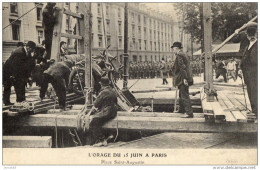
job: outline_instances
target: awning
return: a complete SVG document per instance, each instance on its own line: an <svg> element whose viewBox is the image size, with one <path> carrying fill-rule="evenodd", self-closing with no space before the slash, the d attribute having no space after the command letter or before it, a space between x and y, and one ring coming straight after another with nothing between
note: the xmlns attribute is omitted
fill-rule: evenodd
<svg viewBox="0 0 260 170"><path fill-rule="evenodd" d="M217 54L229 54L234 53L232 54L237 53L238 55L240 47L240 43L231 43L229 44L225 44L222 48L218 50ZM201 50L199 50L194 53L192 54L195 56L200 56L201 54ZM212 46L212 50L219 45L220 44L213 44Z"/></svg>

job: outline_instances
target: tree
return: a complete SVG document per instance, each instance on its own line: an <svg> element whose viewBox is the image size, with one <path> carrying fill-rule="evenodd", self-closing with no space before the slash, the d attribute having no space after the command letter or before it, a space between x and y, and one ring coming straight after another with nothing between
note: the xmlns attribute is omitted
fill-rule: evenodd
<svg viewBox="0 0 260 170"><path fill-rule="evenodd" d="M212 25L212 29L213 41L223 41L229 36L237 29L241 27L242 25L246 23L253 17L257 15L257 3L222 3L224 2L212 3L212 16L213 20ZM179 16L183 18L183 24L184 24L183 28L185 32L192 35L195 42L203 44L203 20L202 7L202 3L174 3L174 6Z"/></svg>

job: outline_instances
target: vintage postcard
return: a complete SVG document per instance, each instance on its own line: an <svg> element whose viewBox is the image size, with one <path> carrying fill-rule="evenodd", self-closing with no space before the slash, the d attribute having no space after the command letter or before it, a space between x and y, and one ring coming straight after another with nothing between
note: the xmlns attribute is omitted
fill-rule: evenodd
<svg viewBox="0 0 260 170"><path fill-rule="evenodd" d="M5 169L14 169L20 165L118 165L122 166L137 165L203 165L216 166L212 169L255 169L258 164L258 2L107 2L41 2L2 2L2 9L2 133L2 163Z"/></svg>

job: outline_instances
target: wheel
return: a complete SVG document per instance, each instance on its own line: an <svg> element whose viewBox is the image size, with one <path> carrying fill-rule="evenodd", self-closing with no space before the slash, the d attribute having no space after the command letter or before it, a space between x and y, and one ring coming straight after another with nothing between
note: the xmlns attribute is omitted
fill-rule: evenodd
<svg viewBox="0 0 260 170"><path fill-rule="evenodd" d="M76 69L72 70L70 74L69 80L70 84L69 82L70 91L71 90L75 93L81 95L83 94L85 85L85 71L82 69Z"/></svg>

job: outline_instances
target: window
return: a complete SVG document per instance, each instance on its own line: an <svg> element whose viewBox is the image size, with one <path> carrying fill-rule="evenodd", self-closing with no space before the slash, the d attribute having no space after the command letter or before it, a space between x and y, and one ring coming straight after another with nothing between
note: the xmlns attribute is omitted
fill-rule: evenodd
<svg viewBox="0 0 260 170"><path fill-rule="evenodd" d="M147 34L146 27L144 27L144 38L147 38Z"/></svg>
<svg viewBox="0 0 260 170"><path fill-rule="evenodd" d="M118 29L119 35L122 35L122 24L120 20L118 23Z"/></svg>
<svg viewBox="0 0 260 170"><path fill-rule="evenodd" d="M138 16L138 23L140 26L141 22L141 18L139 14Z"/></svg>
<svg viewBox="0 0 260 170"><path fill-rule="evenodd" d="M43 32L44 31L40 30L38 32L38 43L40 44L42 42L43 38Z"/></svg>
<svg viewBox="0 0 260 170"><path fill-rule="evenodd" d="M154 19L154 31L156 28L156 21Z"/></svg>
<svg viewBox="0 0 260 170"><path fill-rule="evenodd" d="M155 56L155 61L157 61L157 56Z"/></svg>
<svg viewBox="0 0 260 170"><path fill-rule="evenodd" d="M150 39L152 39L152 30L150 28Z"/></svg>
<svg viewBox="0 0 260 170"><path fill-rule="evenodd" d="M132 49L133 49L137 48L135 46L135 39L133 37L132 41L133 45L132 44Z"/></svg>
<svg viewBox="0 0 260 170"><path fill-rule="evenodd" d="M163 52L164 48L164 43L160 44L162 45L162 48L161 48Z"/></svg>
<svg viewBox="0 0 260 170"><path fill-rule="evenodd" d="M133 12L131 13L132 21L134 24L134 13Z"/></svg>
<svg viewBox="0 0 260 170"><path fill-rule="evenodd" d="M101 15L101 4L99 2L97 5L97 9L98 15Z"/></svg>
<svg viewBox="0 0 260 170"><path fill-rule="evenodd" d="M111 45L111 37L109 35L107 38L107 46Z"/></svg>
<svg viewBox="0 0 260 170"><path fill-rule="evenodd" d="M154 40L156 40L156 31L154 29Z"/></svg>
<svg viewBox="0 0 260 170"><path fill-rule="evenodd" d="M152 52L152 41L150 41L150 49Z"/></svg>
<svg viewBox="0 0 260 170"><path fill-rule="evenodd" d="M147 61L148 60L146 55L145 57L145 61Z"/></svg>
<svg viewBox="0 0 260 170"><path fill-rule="evenodd" d="M102 33L102 24L101 19L98 19L98 33Z"/></svg>
<svg viewBox="0 0 260 170"><path fill-rule="evenodd" d="M135 25L132 25L132 35L134 38L135 34Z"/></svg>
<svg viewBox="0 0 260 170"><path fill-rule="evenodd" d="M157 27L158 31L160 28L160 24L161 23L157 22Z"/></svg>
<svg viewBox="0 0 260 170"><path fill-rule="evenodd" d="M152 20L150 18L149 21L150 28L152 28Z"/></svg>
<svg viewBox="0 0 260 170"><path fill-rule="evenodd" d="M122 49L122 38L119 38L119 48Z"/></svg>
<svg viewBox="0 0 260 170"><path fill-rule="evenodd" d="M69 17L71 16L67 15L66 16L66 28L68 32L69 28L69 24L70 18Z"/></svg>
<svg viewBox="0 0 260 170"><path fill-rule="evenodd" d="M42 21L42 8L37 8L37 21Z"/></svg>
<svg viewBox="0 0 260 170"><path fill-rule="evenodd" d="M160 52L160 42L158 42L158 49Z"/></svg>
<svg viewBox="0 0 260 170"><path fill-rule="evenodd" d="M148 41L144 40L144 49L147 50L147 42Z"/></svg>
<svg viewBox="0 0 260 170"><path fill-rule="evenodd" d="M109 18L109 14L110 12L108 4L106 7L106 17Z"/></svg>
<svg viewBox="0 0 260 170"><path fill-rule="evenodd" d="M156 52L156 42L154 42L154 48Z"/></svg>
<svg viewBox="0 0 260 170"><path fill-rule="evenodd" d="M98 43L99 47L103 47L103 40L102 36L99 36L98 40L99 39Z"/></svg>
<svg viewBox="0 0 260 170"><path fill-rule="evenodd" d="M20 40L20 23L21 22L17 21L16 22L12 24L12 39L15 40ZM14 21L15 20L10 20L10 23Z"/></svg>
<svg viewBox="0 0 260 170"><path fill-rule="evenodd" d="M18 14L18 7L17 2L10 2L10 12L16 14Z"/></svg>
<svg viewBox="0 0 260 170"><path fill-rule="evenodd" d="M141 39L139 39L139 50L142 50L141 45Z"/></svg>
<svg viewBox="0 0 260 170"><path fill-rule="evenodd" d="M107 34L110 34L110 21L108 19L106 22L106 30Z"/></svg>
<svg viewBox="0 0 260 170"><path fill-rule="evenodd" d="M144 18L144 24L146 27L147 21L145 15Z"/></svg>
<svg viewBox="0 0 260 170"><path fill-rule="evenodd" d="M141 37L141 26L138 26L138 36Z"/></svg>
<svg viewBox="0 0 260 170"><path fill-rule="evenodd" d="M139 56L139 61L142 61L142 56Z"/></svg>
<svg viewBox="0 0 260 170"><path fill-rule="evenodd" d="M121 8L118 8L118 18L121 18Z"/></svg>
<svg viewBox="0 0 260 170"><path fill-rule="evenodd" d="M151 54L151 61L153 61L153 56Z"/></svg>

